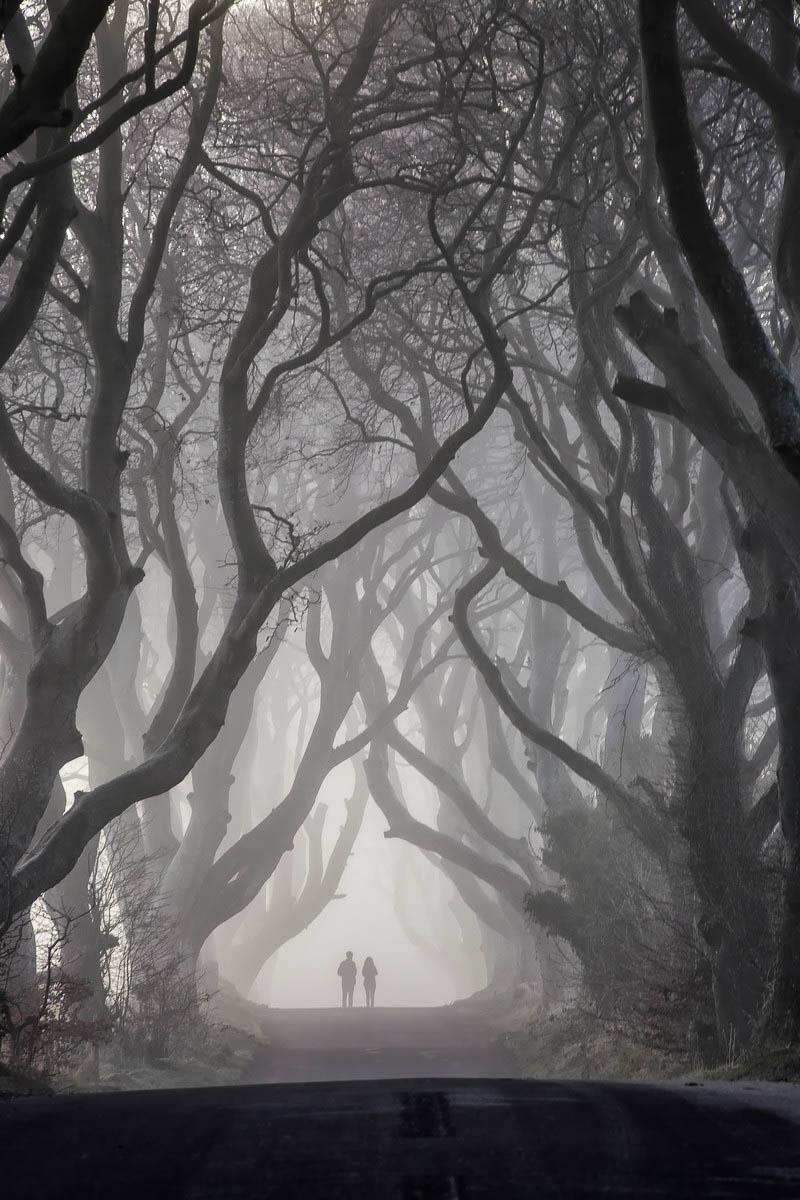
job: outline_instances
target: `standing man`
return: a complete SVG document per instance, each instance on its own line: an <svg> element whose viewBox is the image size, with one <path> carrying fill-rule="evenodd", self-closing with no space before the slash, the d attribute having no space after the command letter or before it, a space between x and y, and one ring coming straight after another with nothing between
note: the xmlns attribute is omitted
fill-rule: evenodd
<svg viewBox="0 0 800 1200"><path fill-rule="evenodd" d="M338 973L342 982L342 1008L353 1007L353 999L354 991L357 975L357 967L353 957L353 951L347 951L345 960L341 962L338 969Z"/></svg>

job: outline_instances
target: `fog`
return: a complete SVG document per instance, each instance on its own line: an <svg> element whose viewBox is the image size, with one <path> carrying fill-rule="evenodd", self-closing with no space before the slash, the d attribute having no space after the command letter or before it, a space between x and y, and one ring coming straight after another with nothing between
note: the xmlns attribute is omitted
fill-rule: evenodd
<svg viewBox="0 0 800 1200"><path fill-rule="evenodd" d="M377 814L371 813L366 817L358 846L347 868L341 885L345 898L327 907L311 927L281 949L269 965L269 975L256 981L254 997L270 1005L284 1007L328 1007L340 1004L340 984L335 972L347 949L353 949L359 970L367 953L374 958L379 971L378 1001L382 1007L447 1005L485 986L485 974L481 977L479 963L452 961L454 948L460 947L462 935L454 916L445 913L432 939L425 923L430 914L421 898L438 894L442 881L434 865L424 861L414 866L415 873L408 907L419 936L424 937L423 948L413 941L398 918L392 880L397 876L403 851L382 839L382 824ZM363 988L359 979L355 1004L364 1004Z"/></svg>

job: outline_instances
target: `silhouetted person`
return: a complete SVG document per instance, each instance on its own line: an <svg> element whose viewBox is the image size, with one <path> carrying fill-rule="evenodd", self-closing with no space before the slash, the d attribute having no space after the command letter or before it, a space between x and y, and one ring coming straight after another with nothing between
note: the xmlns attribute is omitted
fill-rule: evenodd
<svg viewBox="0 0 800 1200"><path fill-rule="evenodd" d="M353 951L347 951L345 960L340 963L338 970L338 974L341 978L342 984L342 1007L352 1007L354 990L357 976L357 967L353 957Z"/></svg>
<svg viewBox="0 0 800 1200"><path fill-rule="evenodd" d="M376 985L377 973L377 969L371 956L368 956L365 960L362 970L366 995L366 1001L367 1007L374 1007Z"/></svg>

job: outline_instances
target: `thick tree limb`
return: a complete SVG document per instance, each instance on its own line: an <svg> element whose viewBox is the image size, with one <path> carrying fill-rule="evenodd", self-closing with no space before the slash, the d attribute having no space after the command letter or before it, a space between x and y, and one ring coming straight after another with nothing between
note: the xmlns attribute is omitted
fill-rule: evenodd
<svg viewBox="0 0 800 1200"><path fill-rule="evenodd" d="M433 829L411 815L395 793L388 776L388 750L386 741L375 739L372 743L364 767L372 797L388 822L389 828L383 836L390 838L398 837L446 859L454 865L462 868L495 888L517 911L521 911L529 887L528 880L500 864L492 862L449 835Z"/></svg>
<svg viewBox="0 0 800 1200"><path fill-rule="evenodd" d="M664 832L658 819L639 799L606 773L599 765L532 720L511 697L503 682L500 671L480 644L469 623L469 605L496 574L499 568L492 564L477 573L469 583L458 591L454 605L453 622L460 640L501 709L516 728L530 741L551 753L579 776L594 786L612 803L627 826L656 857L662 857L665 851Z"/></svg>
<svg viewBox="0 0 800 1200"><path fill-rule="evenodd" d="M111 0L67 0L53 20L50 30L39 48L32 68L0 108L0 158L21 145L37 129L44 125L66 125L72 118L72 113L63 108L63 98L76 79L95 32L111 6Z"/></svg>
<svg viewBox="0 0 800 1200"><path fill-rule="evenodd" d="M755 851L759 850L777 827L780 819L780 797L778 781L776 779L755 803L747 816L746 825L746 833Z"/></svg>
<svg viewBox="0 0 800 1200"><path fill-rule="evenodd" d="M530 919L538 924L550 934L567 942L575 951L579 958L585 957L590 947L589 937L584 919L566 898L555 892L545 891L536 893L531 893L526 897L525 910Z"/></svg>
<svg viewBox="0 0 800 1200"><path fill-rule="evenodd" d="M676 415L711 454L735 487L749 513L760 515L770 535L777 539L792 562L800 569L800 491L790 473L776 470L774 454L734 405L729 393L700 349L686 344L677 327L642 291L631 295L628 304L615 309L615 317L627 335L663 375L676 406Z"/></svg>
<svg viewBox="0 0 800 1200"><path fill-rule="evenodd" d="M519 867L529 879L533 880L537 874L536 865L526 837L514 838L502 832L484 811L471 794L455 777L423 751L417 748L393 726L383 732L385 739L400 755L438 790L449 798L477 835Z"/></svg>
<svg viewBox="0 0 800 1200"><path fill-rule="evenodd" d="M667 388L646 382L638 378L619 374L616 379L613 386L614 393L625 402L633 406L658 415L674 417L681 414L680 408Z"/></svg>
<svg viewBox="0 0 800 1200"><path fill-rule="evenodd" d="M711 48L732 67L737 78L761 97L777 119L793 128L800 126L800 94L782 78L773 65L765 59L737 34L712 0L680 0L681 5L689 18ZM788 31L784 31L782 40L791 53L791 38Z"/></svg>
<svg viewBox="0 0 800 1200"><path fill-rule="evenodd" d="M656 155L674 229L699 289L715 318L726 358L736 373L747 383L757 403L771 443L794 475L800 478L800 399L789 375L771 345L750 298L746 284L714 222L705 197L682 78L676 26L677 0L639 0L640 41L655 140ZM695 4L695 10L713 10L713 6Z"/></svg>

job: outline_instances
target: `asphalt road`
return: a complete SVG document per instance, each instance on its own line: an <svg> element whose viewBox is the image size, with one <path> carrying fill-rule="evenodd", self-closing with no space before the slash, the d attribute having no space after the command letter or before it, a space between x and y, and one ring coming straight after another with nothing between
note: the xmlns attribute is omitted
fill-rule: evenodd
<svg viewBox="0 0 800 1200"><path fill-rule="evenodd" d="M0 1196L15 1200L130 1200L228 1200L274 1198L305 1200L451 1200L497 1197L504 1200L595 1197L800 1198L800 1099L791 1085L670 1085L538 1082L488 1077L479 1078L410 1078L258 1084L232 1087L0 1101ZM443 1015L404 1013L366 1027L366 1039L355 1020L346 1026L333 1016L283 1016L283 1045L261 1065L268 1076L320 1074L346 1066L364 1073L368 1057L377 1076L390 1066L396 1051L408 1055L406 1065L419 1065L408 1035L422 1037L433 1068L448 1060L456 1073L476 1059L490 1071L504 1064L480 1038L480 1026L471 1017L448 1024ZM338 1043L332 1048L323 1036L338 1028ZM451 1039L456 1035L462 1039L460 1055Z"/></svg>
<svg viewBox="0 0 800 1200"><path fill-rule="evenodd" d="M432 1008L270 1009L264 1019L263 1031L272 1043L268 1052L256 1062L248 1082L280 1083L346 1080L448 1077L506 1078L517 1073L517 1066L479 1012L454 1007Z"/></svg>

